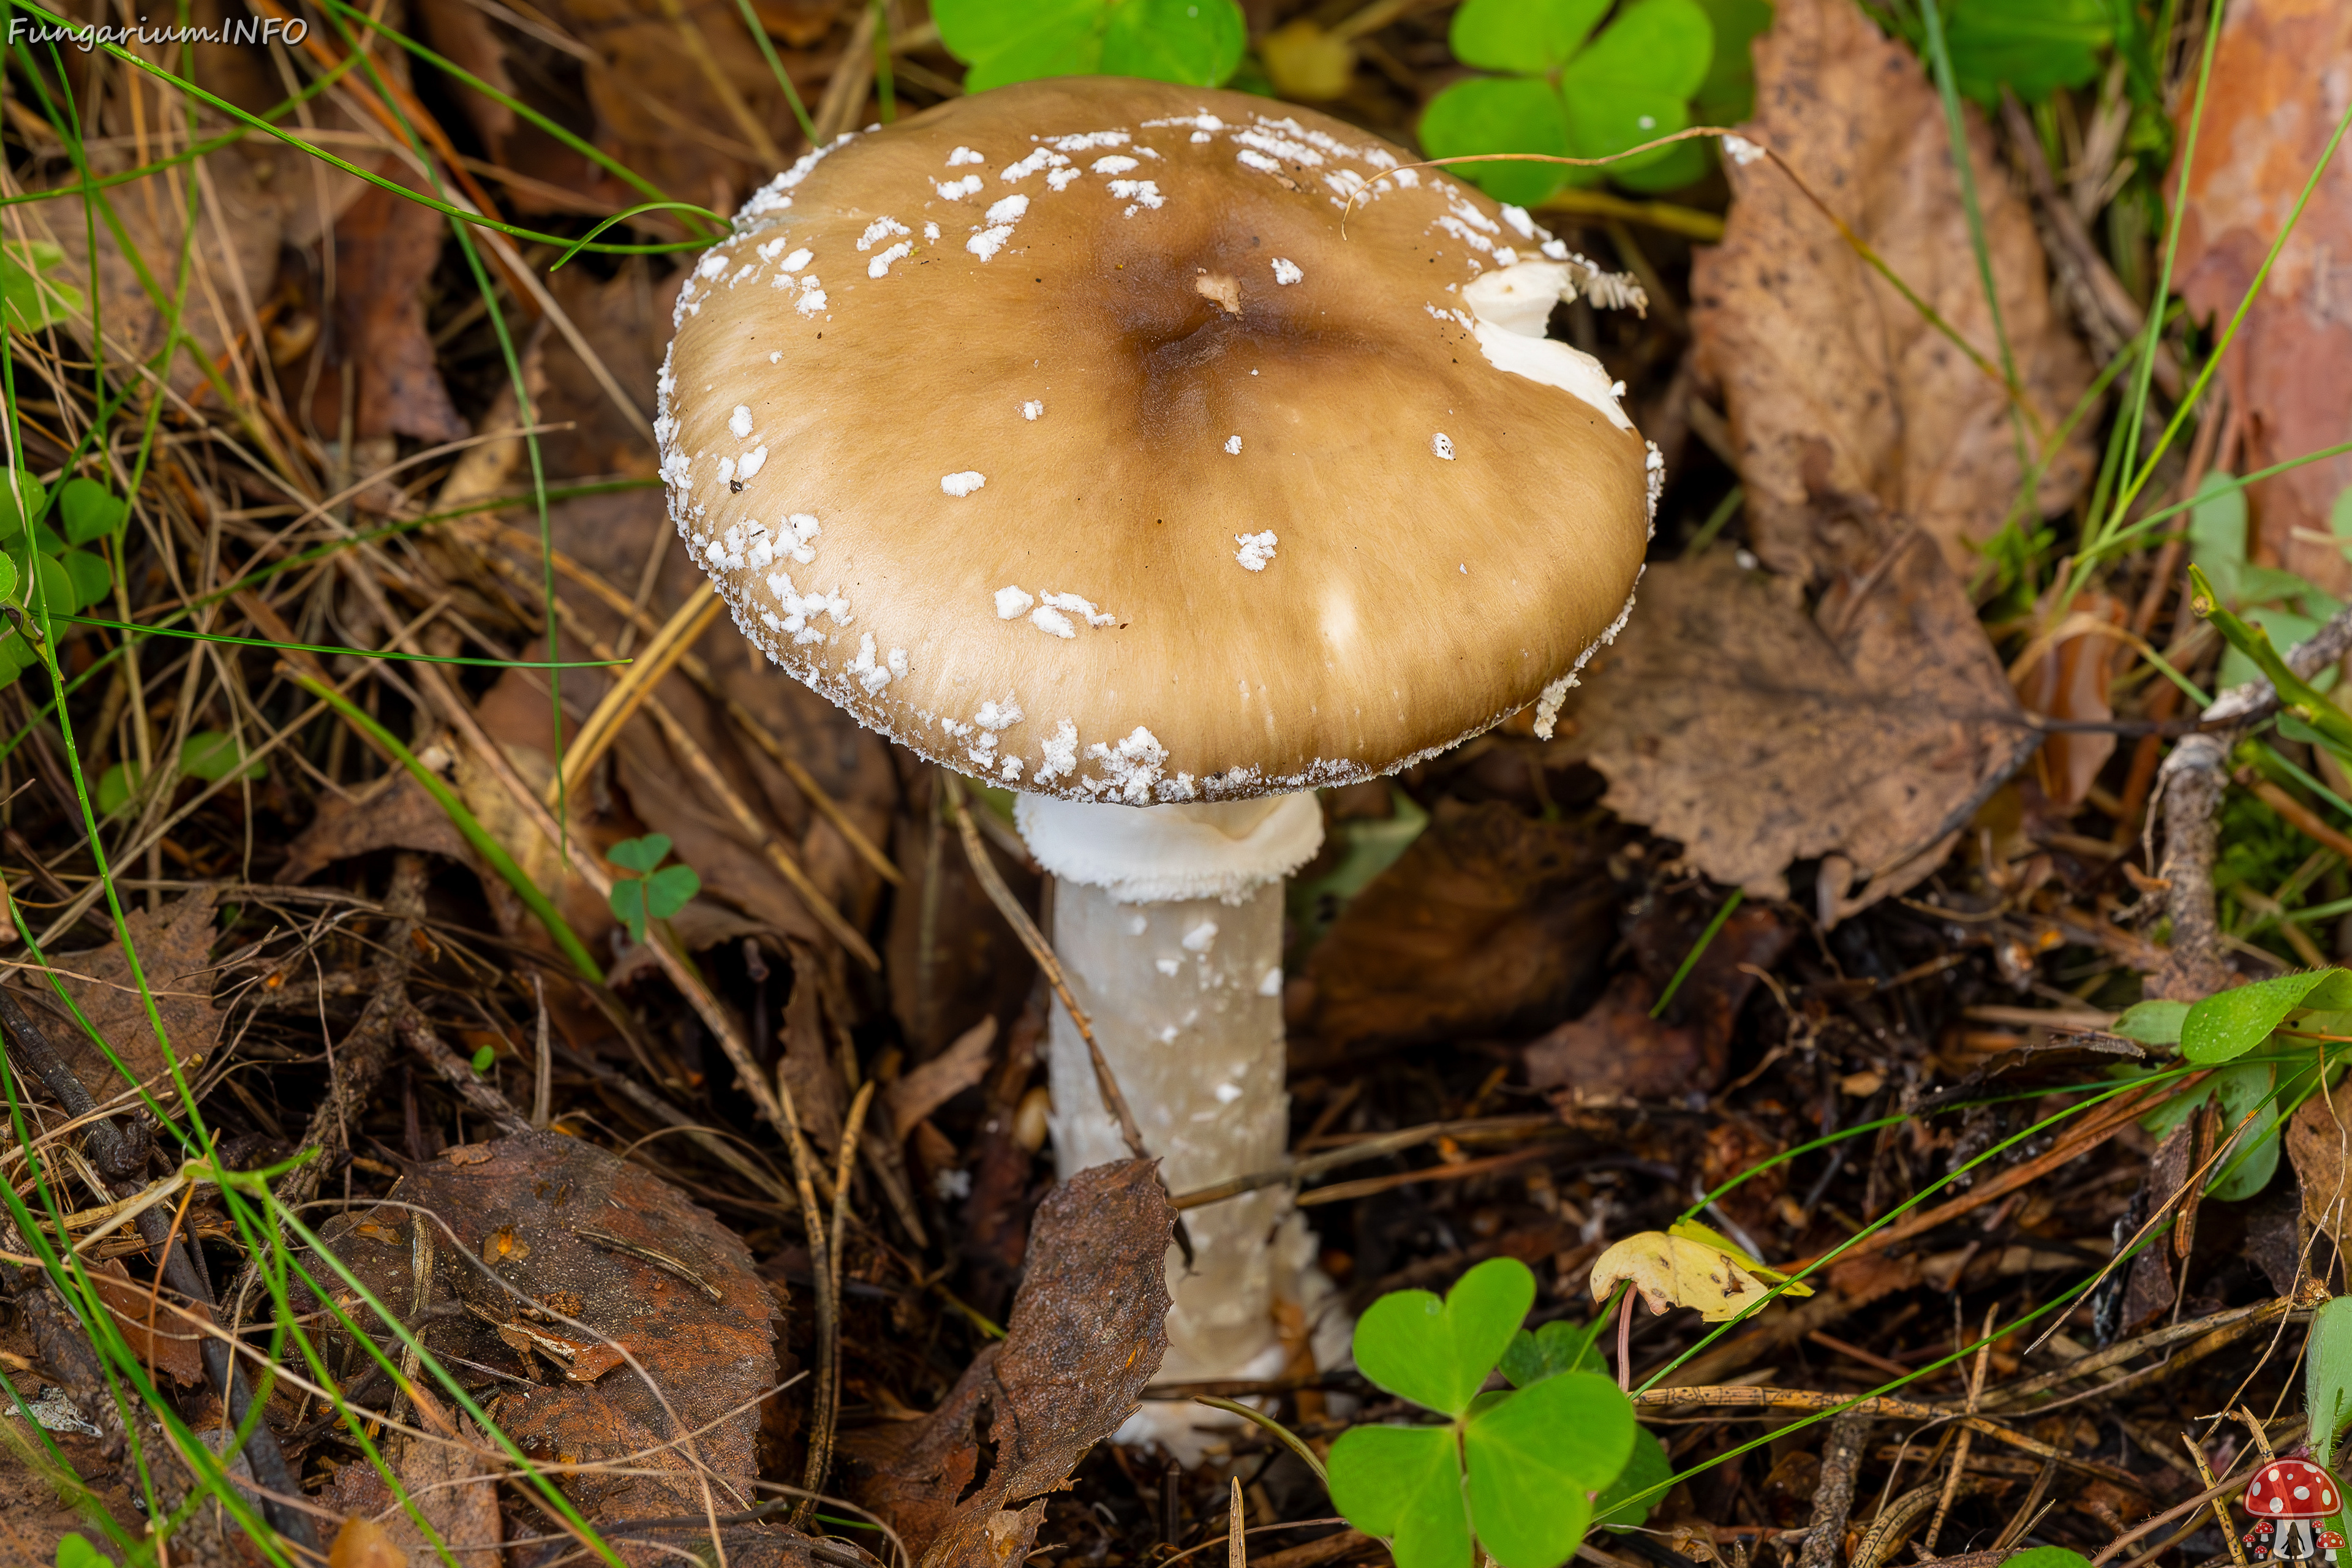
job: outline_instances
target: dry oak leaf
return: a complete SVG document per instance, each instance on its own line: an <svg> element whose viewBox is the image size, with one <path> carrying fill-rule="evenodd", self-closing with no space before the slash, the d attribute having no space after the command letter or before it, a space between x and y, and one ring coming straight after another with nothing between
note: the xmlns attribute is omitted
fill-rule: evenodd
<svg viewBox="0 0 2352 1568"><path fill-rule="evenodd" d="M527 1450L592 1464L632 1458L618 1475L591 1471L566 1478L564 1489L593 1523L700 1513L705 1473L714 1488L758 1477L759 1400L775 1383L774 1302L738 1236L661 1179L603 1149L554 1132L533 1132L450 1149L404 1175L381 1207L326 1222L320 1237L379 1300L402 1311L430 1351L498 1370L495 1421ZM416 1263L430 1255L430 1279L419 1289Z"/></svg>
<svg viewBox="0 0 2352 1568"><path fill-rule="evenodd" d="M1696 254L1691 314L1701 371L1723 387L1755 551L1777 570L1805 575L1868 565L1907 522L1926 529L1961 571L2006 519L2023 478L2007 392L1863 262L1777 165L1763 160L1726 166L1735 196L1722 245ZM1852 0L1780 0L1772 29L1754 42L1757 110L1748 132L1788 161L1824 202L1991 364L2000 363L1937 98L1913 53L1880 34ZM2091 366L2052 301L2045 260L2026 203L2011 192L1981 116L1965 110L1970 157L2006 331L2026 400L2044 429L2053 428L2090 381ZM2075 437L2057 451L2036 496L2044 513L2064 508L2090 473L2088 437Z"/></svg>
<svg viewBox="0 0 2352 1568"><path fill-rule="evenodd" d="M1767 898L1785 898L1788 864L1822 857L1824 924L1914 884L1939 864L1959 826L2031 755L2040 737L2022 723L2005 674L1966 595L1929 542L1915 531L1895 543L1866 577L1835 584L1811 617L1803 613L1795 581L1740 568L1727 550L1648 568L1636 614L1569 699L1574 732L1556 747L1589 762L1609 780L1608 808L1683 844L1686 861L1714 879Z"/></svg>
<svg viewBox="0 0 2352 1568"><path fill-rule="evenodd" d="M211 1052L218 1040L223 1018L211 1001L213 973L210 957L215 913L215 893L208 889L190 893L155 914L140 906L125 914L124 924L175 1057L182 1063ZM165 1071L163 1057L121 944L53 956L63 986L137 1081L152 1083ZM56 1035L61 1052L87 1089L102 1102L127 1087L101 1050L77 1026L66 1025Z"/></svg>
<svg viewBox="0 0 2352 1568"><path fill-rule="evenodd" d="M152 1273L146 1280L134 1279L120 1260L107 1259L90 1269L92 1287L118 1325L133 1354L152 1368L168 1374L184 1386L195 1387L206 1380L202 1351L203 1331L191 1318L208 1323L213 1320L209 1309L194 1303L166 1304L156 1298Z"/></svg>
<svg viewBox="0 0 2352 1568"><path fill-rule="evenodd" d="M2318 0L2243 0L2228 7L2218 44L2181 221L2179 284L2190 312L2221 326L2235 310L2288 219L2344 109L2340 79L2316 63L2352 58L2352 6ZM2352 387L2340 370L2352 357L2352 291L2346 285L2346 258L2352 255L2352 162L2340 150L2320 180L2221 368L2233 410L2246 414L2242 473L2342 443L2352 422ZM2352 481L2352 453L2296 468L2251 488L2250 546L2337 595L2352 585L2352 574L2331 527L2331 509Z"/></svg>
<svg viewBox="0 0 2352 1568"><path fill-rule="evenodd" d="M920 1424L894 1424L844 1435L844 1450L867 1475L855 1495L898 1530L922 1568L1002 1568L1026 1557L1045 1513L1040 1495L1061 1487L1087 1450L1118 1428L1159 1369L1166 1350L1167 1262L1174 1216L1150 1162L1125 1161L1083 1170L1052 1191L1036 1210L1023 1278L1003 1342L982 1350L934 1414ZM985 1411L994 1460L988 1477L973 1486L979 1455L974 1423Z"/></svg>

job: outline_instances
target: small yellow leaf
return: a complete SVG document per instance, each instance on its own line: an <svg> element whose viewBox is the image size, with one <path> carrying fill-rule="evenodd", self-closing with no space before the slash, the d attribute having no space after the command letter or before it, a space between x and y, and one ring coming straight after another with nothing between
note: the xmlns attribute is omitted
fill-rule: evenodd
<svg viewBox="0 0 2352 1568"><path fill-rule="evenodd" d="M1707 1322L1726 1321L1768 1299L1769 1287L1721 1250L1686 1237L1653 1231L1632 1236L1608 1248L1593 1264L1590 1285L1595 1301L1604 1300L1620 1281L1630 1281L1653 1313L1663 1313L1676 1306L1696 1309Z"/></svg>
<svg viewBox="0 0 2352 1568"><path fill-rule="evenodd" d="M1669 1235L1694 1241L1722 1253L1740 1268L1770 1284L1781 1286L1783 1294L1801 1297L1813 1294L1811 1287L1791 1280L1787 1273L1766 1265L1720 1233L1695 1220L1683 1218L1669 1226Z"/></svg>
<svg viewBox="0 0 2352 1568"><path fill-rule="evenodd" d="M1349 90L1356 66L1356 51L1350 42L1332 36L1303 16L1262 37L1257 47L1267 74L1281 97L1297 101L1319 102L1339 98Z"/></svg>

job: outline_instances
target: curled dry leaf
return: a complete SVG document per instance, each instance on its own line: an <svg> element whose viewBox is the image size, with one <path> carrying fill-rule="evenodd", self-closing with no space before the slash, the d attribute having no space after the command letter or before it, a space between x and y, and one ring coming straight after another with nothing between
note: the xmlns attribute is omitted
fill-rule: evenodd
<svg viewBox="0 0 2352 1568"><path fill-rule="evenodd" d="M1726 163L1735 194L1723 245L1699 253L1694 267L1692 318L1702 369L1723 387L1756 552L1777 570L1806 575L1868 566L1911 524L1926 530L1960 571L2006 519L2022 479L2007 394L1867 266L1776 165ZM1916 58L1878 31L1852 0L1780 0L1771 31L1754 42L1757 110L1749 133L1788 160L1823 200L1990 363L2000 363L1939 101ZM2026 203L2011 192L1981 116L1967 109L1969 153L2005 327L2027 401L2044 429L2053 429L2090 380L2090 364L2052 304L2044 257ZM2089 475L2090 447L2079 437L2056 452L2036 497L2045 513L2065 506Z"/></svg>
<svg viewBox="0 0 2352 1568"><path fill-rule="evenodd" d="M199 1328L189 1318L154 1299L152 1277L135 1280L120 1260L108 1259L90 1269L93 1288L117 1323L132 1352L149 1366L169 1375L183 1386L194 1387L205 1382ZM205 1322L213 1321L209 1310L200 1305L187 1305L185 1310Z"/></svg>
<svg viewBox="0 0 2352 1568"><path fill-rule="evenodd" d="M2012 666L2013 686L2021 703L2032 711L2063 721L2101 722L2113 719L2110 693L2121 643L2116 633L2126 622L2126 606L2109 595L2093 593L2078 594L2067 614L2057 615L2054 600L2063 584L2048 594L2036 619L2042 629ZM2118 742L2113 732L2080 731L2050 734L2034 758L2041 787L2054 804L2067 807L2084 801Z"/></svg>
<svg viewBox="0 0 2352 1568"><path fill-rule="evenodd" d="M1174 1217L1151 1163L1129 1160L1079 1172L1040 1204L1005 1340L977 1356L938 1411L922 1423L845 1435L844 1448L867 1473L856 1495L892 1524L923 1568L994 1568L1021 1562L1033 1546L1045 1505L1014 1506L1062 1486L1085 1452L1119 1427L1158 1370L1166 1349L1167 1261ZM974 1485L980 1457L974 1424L985 1414L994 1460L988 1475Z"/></svg>
<svg viewBox="0 0 2352 1568"><path fill-rule="evenodd" d="M563 1483L585 1516L599 1524L701 1512L704 1479L719 1497L749 1496L761 1398L775 1383L774 1303L739 1237L667 1184L601 1148L543 1131L450 1149L402 1179L382 1206L322 1226L321 1237L377 1297L413 1324L428 1349L498 1369L492 1418L527 1451L554 1456L565 1464L607 1462L633 1473L579 1472ZM446 1231L406 1205L437 1215Z"/></svg>
<svg viewBox="0 0 2352 1568"><path fill-rule="evenodd" d="M2179 264L2181 292L2193 314L2223 325L2249 289L2269 247L2282 232L2342 112L2340 94L2315 89L2312 62L2352 57L2352 7L2298 0L2244 0L2226 11L2182 217ZM2342 283L2343 258L2352 253L2352 186L2340 149L2328 175L2322 179L2221 367L2232 408L2247 415L2242 472L2268 467L2343 441L2352 420L2352 383L2315 368L2352 363L2352 299ZM2337 500L2352 483L2352 454L2292 469L2251 489L2250 542L2260 553L2340 596L2352 583L2337 538L2352 521L2336 521Z"/></svg>
<svg viewBox="0 0 2352 1568"><path fill-rule="evenodd" d="M1677 1306L1696 1309L1706 1322L1727 1321L1768 1299L1769 1287L1725 1252L1692 1238L1653 1230L1627 1237L1604 1251L1592 1266L1590 1287L1594 1301L1604 1301L1620 1281L1630 1281L1650 1311L1661 1314Z"/></svg>
<svg viewBox="0 0 2352 1568"><path fill-rule="evenodd" d="M1957 828L2030 755L2040 737L2021 720L2007 679L1965 594L1925 535L1914 532L1894 545L1868 574L1838 582L1811 617L1799 603L1796 580L1741 569L1726 551L1650 567L1642 584L1640 610L1569 700L1574 731L1558 744L1609 778L1608 807L1683 844L1686 861L1716 880L1769 898L1786 896L1785 867L1796 859L1822 857L1824 924L1914 884L1939 864Z"/></svg>

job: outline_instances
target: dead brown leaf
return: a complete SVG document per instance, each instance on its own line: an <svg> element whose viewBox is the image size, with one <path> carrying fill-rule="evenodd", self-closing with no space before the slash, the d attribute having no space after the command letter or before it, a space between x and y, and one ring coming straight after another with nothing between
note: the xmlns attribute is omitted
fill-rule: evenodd
<svg viewBox="0 0 2352 1568"><path fill-rule="evenodd" d="M1531 820L1500 801L1465 805L1449 798L1436 804L1430 826L1391 867L1350 901L1304 965L1313 997L1294 1065L1332 1060L1364 1044L1402 1045L1440 1037L1541 1028L1558 1021L1613 942L1614 889L1604 866L1614 839L1588 826Z"/></svg>
<svg viewBox="0 0 2352 1568"><path fill-rule="evenodd" d="M1691 315L1702 369L1722 385L1746 493L1751 542L1775 570L1807 576L1868 566L1909 525L1925 529L1957 570L1974 564L1970 548L1999 530L2023 480L2006 394L1855 255L1780 169L1764 161L1727 168L1735 194L1723 244L1696 256ZM1878 31L1852 0L1780 0L1772 30L1754 42L1758 107L1750 132L1790 162L1821 197L1989 362L2000 363L1938 100L1916 58ZM1967 112L1970 155L2006 330L2027 399L2045 428L2053 427L2090 380L2090 365L2054 308L2029 209L2001 172L1990 130L1972 106ZM2089 475L2090 447L2079 436L2057 452L2036 497L2045 513L2064 507Z"/></svg>
<svg viewBox="0 0 2352 1568"><path fill-rule="evenodd" d="M177 1060L210 1054L218 1040L223 1017L212 1004L211 949L215 892L208 888L186 895L157 916L142 906L128 910L124 923ZM64 987L136 1080L152 1081L164 1071L165 1062L120 944L53 956ZM108 1058L78 1026L67 1026L56 1033L60 1051L90 1092L102 1101L127 1087Z"/></svg>
<svg viewBox="0 0 2352 1568"><path fill-rule="evenodd" d="M189 1388L202 1384L205 1380L199 1330L179 1312L157 1301L152 1293L152 1279L134 1280L120 1260L107 1259L90 1269L92 1286L118 1325L133 1353L145 1363ZM212 1321L210 1310L198 1304L185 1309L206 1322Z"/></svg>
<svg viewBox="0 0 2352 1568"><path fill-rule="evenodd" d="M868 1472L856 1495L896 1528L922 1568L998 1568L1021 1562L1033 1545L1045 1505L1013 1506L1063 1486L1083 1454L1121 1425L1159 1367L1165 1351L1166 1261L1174 1216L1150 1162L1129 1161L1084 1170L1055 1189L1036 1210L1023 1281L1003 1342L982 1352L930 1418L845 1435L845 1450ZM974 1425L986 1411L994 1466L976 1488Z"/></svg>
<svg viewBox="0 0 2352 1568"><path fill-rule="evenodd" d="M452 1149L402 1178L383 1207L326 1224L320 1236L382 1300L404 1313L431 1350L496 1368L530 1386L500 1382L492 1416L525 1450L559 1455L564 1463L624 1460L631 1475L591 1471L566 1478L566 1490L593 1522L702 1512L705 1481L731 1512L757 1473L758 1400L775 1380L774 1299L754 1273L741 1240L665 1182L595 1146L555 1133L529 1133ZM416 1283L418 1215L394 1205L417 1205L447 1224L426 1233L434 1266L428 1286Z"/></svg>
<svg viewBox="0 0 2352 1568"><path fill-rule="evenodd" d="M1841 580L1809 618L1793 581L1740 568L1726 551L1649 568L1637 613L1569 701L1575 731L1559 745L1609 778L1608 807L1683 844L1686 861L1710 878L1762 897L1783 898L1790 862L1822 857L1824 923L1914 884L1941 861L1950 837L1987 795L2027 759L2039 737L2020 721L2009 683L1964 592L1922 533L1899 541L1867 576Z"/></svg>
<svg viewBox="0 0 2352 1568"><path fill-rule="evenodd" d="M191 174L200 197L187 300L177 320L189 346L173 357L168 374L174 391L190 394L205 379L194 355L217 362L229 343L252 337L257 311L275 287L281 246L308 247L368 187L358 178L258 145L214 153L192 164L112 186L104 197L166 306L174 293L174 262L184 243ZM110 356L151 357L164 346L166 319L109 223L95 223L99 268L99 300ZM34 203L18 208L29 237L53 240L67 255L64 277L87 279L91 232L64 203ZM122 173L136 162L131 144L109 141L89 149L93 174ZM340 127L346 123L340 111L328 111L321 121ZM78 333L87 339L89 331L85 312Z"/></svg>
<svg viewBox="0 0 2352 1568"><path fill-rule="evenodd" d="M2301 1189L2304 1218L2335 1243L2339 1258L2352 1260L2352 1131L2347 1131L2347 1111L2325 1094L2307 1100L2285 1125L2284 1142Z"/></svg>
<svg viewBox="0 0 2352 1568"><path fill-rule="evenodd" d="M2036 637L2012 669L2014 689L2024 708L2050 718L2078 722L2103 722L2115 717L2109 697L2120 641L2109 629L2125 626L2126 607L2108 595L2087 593L2077 595L2069 612L2061 616L2047 601L2038 614L2046 629ZM2058 806L2071 806L2084 801L2118 742L2114 733L2078 731L2049 734L2035 757L2039 783L2044 794Z"/></svg>
<svg viewBox="0 0 2352 1568"><path fill-rule="evenodd" d="M2322 90L2313 62L2352 57L2352 7L2298 0L2245 0L2225 13L2179 233L2179 288L2191 311L2221 326L2236 310L2270 247L2283 231L2341 112L2339 96ZM2352 302L2341 282L2342 258L2352 252L2352 195L2339 151L2336 168L2317 186L2221 368L2234 407L2247 415L2242 472L2267 467L2342 441L2352 420L2352 385L2319 368L2352 363ZM2352 454L2294 468L2250 489L2249 544L2262 561L2275 562L2340 595L2352 577L2329 521L2336 499L2352 482Z"/></svg>
<svg viewBox="0 0 2352 1568"><path fill-rule="evenodd" d="M1769 970L1786 952L1794 933L1771 910L1751 906L1733 913L1693 966L1662 1019L1650 1015L1661 987L1639 969L1621 973L1601 1002L1580 1018L1561 1025L1525 1047L1527 1080L1534 1089L1561 1089L1571 1104L1585 1105L1682 1099L1694 1092L1708 1094L1722 1084L1734 1022L1757 982L1748 970Z"/></svg>
<svg viewBox="0 0 2352 1568"><path fill-rule="evenodd" d="M959 1093L982 1082L992 1062L992 1047L998 1031L995 1019L991 1016L964 1032L943 1052L908 1072L889 1087L884 1097L895 1138L905 1139L915 1126Z"/></svg>
<svg viewBox="0 0 2352 1568"><path fill-rule="evenodd" d="M325 374L319 378L313 417L321 430L341 427L343 365L349 365L357 382L352 426L360 438L409 436L431 444L456 440L470 432L455 409L436 368L435 347L425 329L422 288L437 265L448 234L447 221L433 210L381 187L372 186L338 220L332 236L337 331ZM422 191L415 177L402 171L392 177Z"/></svg>
<svg viewBox="0 0 2352 1568"><path fill-rule="evenodd" d="M419 1417L436 1436L389 1436L385 1451L407 1500L433 1531L431 1540L370 1464L356 1461L339 1469L320 1501L347 1516L329 1553L329 1568L431 1568L444 1561L434 1541L447 1548L457 1568L498 1568L504 1526L498 1506L497 1478L501 1470L479 1428L466 1416L452 1424L448 1411L428 1393L418 1390Z"/></svg>
<svg viewBox="0 0 2352 1568"><path fill-rule="evenodd" d="M378 789L351 799L323 795L312 823L289 845L288 858L278 873L278 881L299 885L334 862L390 847L421 850L473 865L473 852L442 807L404 770L386 775Z"/></svg>

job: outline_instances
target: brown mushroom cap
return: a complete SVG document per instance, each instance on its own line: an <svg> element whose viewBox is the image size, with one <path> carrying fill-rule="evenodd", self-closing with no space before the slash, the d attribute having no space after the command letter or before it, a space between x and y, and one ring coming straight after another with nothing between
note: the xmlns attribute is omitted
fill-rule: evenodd
<svg viewBox="0 0 2352 1568"><path fill-rule="evenodd" d="M657 426L672 516L754 643L861 721L940 763L1030 792L1131 803L1271 794L1387 773L1486 728L1562 681L1622 616L1643 560L1654 461L1610 400L1498 368L1483 349L1461 290L1484 271L1561 250L1527 219L1432 169L1385 174L1411 156L1335 120L1242 95L1129 80L1066 78L964 98L809 157L752 199L682 290Z"/></svg>

